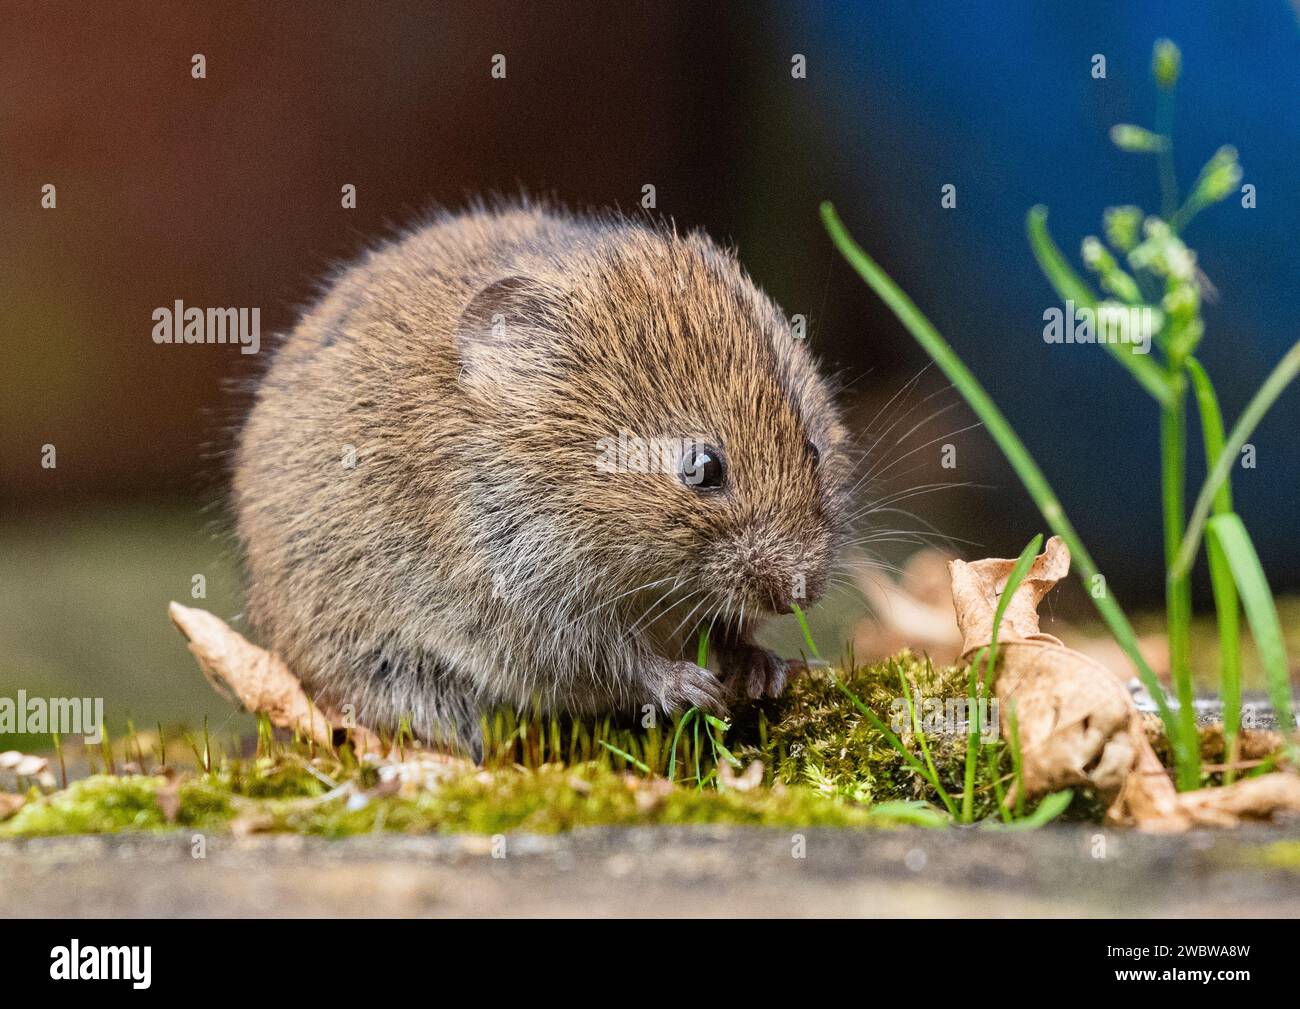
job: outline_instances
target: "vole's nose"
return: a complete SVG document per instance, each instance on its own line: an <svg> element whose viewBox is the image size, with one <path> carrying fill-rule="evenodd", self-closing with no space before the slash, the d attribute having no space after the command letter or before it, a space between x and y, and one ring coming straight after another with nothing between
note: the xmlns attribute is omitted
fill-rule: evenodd
<svg viewBox="0 0 1300 1009"><path fill-rule="evenodd" d="M818 601L823 593L822 579L809 580L806 576L792 575L783 591L770 593L770 604L773 611L782 614L791 613L795 604L803 608L809 607Z"/></svg>
<svg viewBox="0 0 1300 1009"><path fill-rule="evenodd" d="M737 556L740 578L744 588L774 613L790 613L794 604L804 607L817 602L825 588L825 576L819 565L813 562L806 547L774 534L752 533L737 541Z"/></svg>
<svg viewBox="0 0 1300 1009"><path fill-rule="evenodd" d="M778 614L787 614L793 612L794 605L804 608L810 607L822 597L823 589L821 579L812 580L798 575L794 575L781 583L769 583L758 590L759 595L771 612Z"/></svg>

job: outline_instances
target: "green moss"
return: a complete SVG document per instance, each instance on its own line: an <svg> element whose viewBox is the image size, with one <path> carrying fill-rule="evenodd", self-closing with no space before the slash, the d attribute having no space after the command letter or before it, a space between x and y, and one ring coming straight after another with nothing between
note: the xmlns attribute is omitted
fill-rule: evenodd
<svg viewBox="0 0 1300 1009"><path fill-rule="evenodd" d="M1300 872L1300 841L1289 840L1275 842L1251 854L1251 861L1267 866L1286 869L1293 872Z"/></svg>
<svg viewBox="0 0 1300 1009"><path fill-rule="evenodd" d="M237 762L227 765L221 776L228 781L232 791L251 799L291 799L320 797L330 786L307 770L307 763L290 751L288 757L259 757L247 770Z"/></svg>
<svg viewBox="0 0 1300 1009"><path fill-rule="evenodd" d="M563 724L500 713L488 720L487 764L428 788L385 794L374 766L359 765L347 749L324 751L263 734L254 759L215 758L212 774L196 769L171 775L96 775L30 802L0 827L0 837L186 828L288 831L334 837L376 831L504 833L514 831L552 832L597 825L737 824L792 827L864 827L904 822L930 825L946 823L935 793L845 696L828 670L814 668L793 679L783 698L739 710L724 738L701 719L691 723L673 750L674 726L643 730L600 723ZM937 668L905 652L891 661L836 673L842 683L886 723L900 720L904 675L915 698L957 699L966 695L965 668ZM966 738L932 731L926 739L942 785L954 794L960 792ZM981 817L994 813L992 773L1007 774L1005 746L982 747L975 804ZM743 790L720 783L718 763L730 750L744 767L757 759L766 769L762 780ZM909 752L920 753L909 723L898 732ZM602 744L609 744L652 770L649 776Z"/></svg>
<svg viewBox="0 0 1300 1009"><path fill-rule="evenodd" d="M784 697L761 710L765 725L755 739L750 718L738 717L736 730L740 737L735 749L739 757L762 759L774 768L774 780L787 785L802 785L823 794L865 803L917 800L938 804L938 795L850 702L827 669L815 668L792 680ZM937 666L906 651L886 661L834 673L841 683L887 724L896 724L899 737L910 753L920 757L920 747L904 705L904 676L924 730L928 702L941 704L964 698L968 690L966 666ZM926 742L941 784L952 794L962 791L966 736L926 730ZM976 781L977 807L986 816L994 811L991 767L1008 770L1004 745L981 746L979 770Z"/></svg>
<svg viewBox="0 0 1300 1009"><path fill-rule="evenodd" d="M616 772L595 762L575 769L552 765L536 769L470 774L408 798L378 798L361 805L341 802L313 808L271 808L274 829L339 837L378 830L493 834L519 831L551 833L589 826L696 824L722 823L761 826L817 827L861 827L923 820L910 810L876 812L862 806L823 797L807 789L766 789L745 791L685 788Z"/></svg>
<svg viewBox="0 0 1300 1009"><path fill-rule="evenodd" d="M68 788L28 803L8 820L0 824L0 837L101 833L129 830L155 831L170 829L175 825L211 829L223 827L232 816L231 794L225 784L204 777L182 780L178 786L179 811L175 823L169 822L159 801L159 793L168 783L161 777L138 775L126 776L96 775L70 784Z"/></svg>
<svg viewBox="0 0 1300 1009"><path fill-rule="evenodd" d="M410 796L368 797L364 791L320 799L251 799L231 791L229 778L217 775L193 779L181 784L177 819L169 822L158 799L165 779L148 776L95 776L26 806L0 828L0 837L166 830L181 827L221 831L237 820L249 829L340 837L377 831L499 834L514 831L550 833L598 825L730 824L801 827L863 827L904 822L934 824L940 821L911 806L877 811L799 787L745 791L687 788L621 773L593 762L573 769L551 764L543 768L472 772Z"/></svg>

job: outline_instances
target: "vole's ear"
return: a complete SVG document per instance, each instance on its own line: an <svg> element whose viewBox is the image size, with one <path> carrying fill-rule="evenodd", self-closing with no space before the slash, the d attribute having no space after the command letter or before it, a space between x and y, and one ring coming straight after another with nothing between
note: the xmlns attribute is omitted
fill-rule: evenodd
<svg viewBox="0 0 1300 1009"><path fill-rule="evenodd" d="M548 347L554 344L546 336L558 332L562 324L563 306L562 294L531 278L513 275L492 282L479 291L462 313L456 328L454 339L461 366L460 381L477 386L489 386L523 375L541 376L548 368Z"/></svg>

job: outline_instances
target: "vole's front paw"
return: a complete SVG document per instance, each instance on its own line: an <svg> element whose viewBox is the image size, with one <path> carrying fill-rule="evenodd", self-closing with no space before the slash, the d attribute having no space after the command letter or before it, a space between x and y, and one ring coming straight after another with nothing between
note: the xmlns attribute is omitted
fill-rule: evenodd
<svg viewBox="0 0 1300 1009"><path fill-rule="evenodd" d="M654 689L662 708L667 712L676 714L693 707L718 716L725 716L728 711L728 694L721 680L711 671L688 661L672 661L664 659L656 661L653 672Z"/></svg>
<svg viewBox="0 0 1300 1009"><path fill-rule="evenodd" d="M718 660L723 676L723 683L732 698L759 699L763 697L777 698L784 690L790 671L788 663L771 651L749 643L740 643L719 651Z"/></svg>

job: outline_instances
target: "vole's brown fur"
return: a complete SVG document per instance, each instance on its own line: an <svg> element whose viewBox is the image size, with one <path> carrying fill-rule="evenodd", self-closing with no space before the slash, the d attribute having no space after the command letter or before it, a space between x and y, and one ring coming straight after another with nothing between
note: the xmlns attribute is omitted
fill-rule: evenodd
<svg viewBox="0 0 1300 1009"><path fill-rule="evenodd" d="M759 619L822 592L843 529L844 437L828 388L779 309L753 285L734 258L699 234L682 235L613 217L580 217L553 210L513 206L443 216L345 270L277 351L240 439L233 482L239 534L246 556L251 620L265 641L299 673L318 698L372 726L394 728L405 717L422 738L473 741L482 709L500 703L579 713L638 713L639 707L723 709L731 696L780 692L786 667L751 641ZM710 491L687 485L674 473L597 465L618 437L691 439L723 448L727 469L724 487ZM723 679L687 660L699 627L707 626Z"/></svg>

